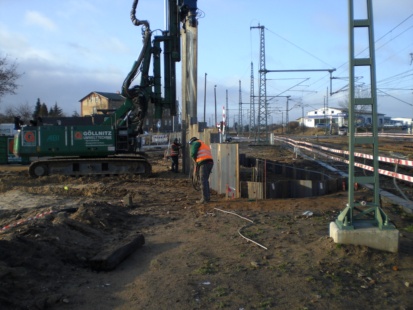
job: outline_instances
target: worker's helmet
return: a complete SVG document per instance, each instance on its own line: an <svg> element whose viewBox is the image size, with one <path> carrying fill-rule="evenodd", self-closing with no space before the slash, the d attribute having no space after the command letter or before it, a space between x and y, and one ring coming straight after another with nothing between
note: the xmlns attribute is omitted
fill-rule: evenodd
<svg viewBox="0 0 413 310"><path fill-rule="evenodd" d="M173 143L177 144L178 143L178 139L176 137L173 141Z"/></svg>
<svg viewBox="0 0 413 310"><path fill-rule="evenodd" d="M193 137L189 140L189 144L193 144L191 143L193 142L199 139L197 137Z"/></svg>

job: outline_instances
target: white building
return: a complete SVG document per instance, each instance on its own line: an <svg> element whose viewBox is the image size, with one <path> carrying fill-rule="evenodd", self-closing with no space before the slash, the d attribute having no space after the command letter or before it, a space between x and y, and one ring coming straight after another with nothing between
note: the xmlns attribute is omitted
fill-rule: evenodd
<svg viewBox="0 0 413 310"><path fill-rule="evenodd" d="M300 119L300 123L304 122L305 127L313 127L324 126L329 125L335 127L348 126L348 113L346 109L340 108L328 107L330 108L322 108L308 112L304 120ZM372 112L357 112L356 114L357 122L356 120L357 125L364 126L372 124ZM384 125L384 114L377 113L378 121L378 126L381 127Z"/></svg>
<svg viewBox="0 0 413 310"><path fill-rule="evenodd" d="M405 118L397 117L395 118L390 118L389 124L391 125L398 126L406 126L411 127L412 123L412 119L410 118Z"/></svg>
<svg viewBox="0 0 413 310"><path fill-rule="evenodd" d="M15 133L17 133L17 130L15 130L15 124L13 123L2 123L4 124L0 124L0 135L5 136L14 136Z"/></svg>

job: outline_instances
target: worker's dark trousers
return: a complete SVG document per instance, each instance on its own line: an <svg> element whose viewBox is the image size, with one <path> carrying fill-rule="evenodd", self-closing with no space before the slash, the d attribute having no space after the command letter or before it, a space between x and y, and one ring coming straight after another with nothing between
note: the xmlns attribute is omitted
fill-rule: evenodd
<svg viewBox="0 0 413 310"><path fill-rule="evenodd" d="M202 199L207 202L211 201L210 200L210 198L209 177L213 167L213 162L209 162L205 163L202 163L199 168L201 185Z"/></svg>
<svg viewBox="0 0 413 310"><path fill-rule="evenodd" d="M171 170L174 172L178 172L178 156L171 156L172 166L171 165Z"/></svg>

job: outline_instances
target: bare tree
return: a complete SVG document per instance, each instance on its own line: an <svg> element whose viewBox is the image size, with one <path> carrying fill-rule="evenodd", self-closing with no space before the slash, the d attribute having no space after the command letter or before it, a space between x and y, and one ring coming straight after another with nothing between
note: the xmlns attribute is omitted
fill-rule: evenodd
<svg viewBox="0 0 413 310"><path fill-rule="evenodd" d="M32 117L33 111L33 107L27 102L25 103L24 103L17 105L15 109L16 115L20 116L23 121L28 122Z"/></svg>
<svg viewBox="0 0 413 310"><path fill-rule="evenodd" d="M341 109L346 112L348 112L348 101L347 99L343 101L339 101L338 104Z"/></svg>
<svg viewBox="0 0 413 310"><path fill-rule="evenodd" d="M74 117L80 117L80 114L75 110L74 110L71 116Z"/></svg>
<svg viewBox="0 0 413 310"><path fill-rule="evenodd" d="M371 111L371 109L369 106L365 105L357 105L355 111L357 113L366 113ZM339 107L348 112L349 108L349 101L348 97L342 101L338 102ZM368 93L364 92L360 95L361 94L357 94L356 98L366 98L366 93L368 96Z"/></svg>
<svg viewBox="0 0 413 310"><path fill-rule="evenodd" d="M19 104L13 107L9 106L5 108L4 116L9 122L13 121L14 117L20 117L21 121L22 121L26 124L31 120L33 112L33 107L31 107L29 103L25 103Z"/></svg>
<svg viewBox="0 0 413 310"><path fill-rule="evenodd" d="M8 106L7 108L6 106L4 113L2 114L1 121L3 123L12 123L14 119L15 114L12 107Z"/></svg>
<svg viewBox="0 0 413 310"><path fill-rule="evenodd" d="M16 83L17 79L21 77L21 76L22 75L17 72L17 65L15 61L14 62L10 62L7 58L7 56L3 56L5 57L0 57L0 101L3 96L7 94L15 94L15 92L18 87Z"/></svg>

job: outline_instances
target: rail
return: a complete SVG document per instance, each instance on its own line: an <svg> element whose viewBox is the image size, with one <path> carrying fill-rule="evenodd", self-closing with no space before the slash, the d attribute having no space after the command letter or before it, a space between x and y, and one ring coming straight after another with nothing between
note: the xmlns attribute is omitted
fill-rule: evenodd
<svg viewBox="0 0 413 310"><path fill-rule="evenodd" d="M308 142L302 141L298 141L290 138L278 137L277 136L276 140L289 144L295 148L304 149L308 151L327 158L333 160L343 162L349 165L349 161L345 158L334 156L333 154L337 154L348 156L349 152L345 150L335 149L323 146ZM413 167L413 161L411 160L379 156L379 162L391 163L396 165L395 171L390 171L383 169L378 170L379 174L381 174L408 182L413 183L413 177L408 175L402 174L397 172L397 167L400 165L408 167ZM354 165L362 169L370 171L374 171L374 167L364 164L355 162ZM360 158L372 160L373 159L372 155L356 152L353 156ZM318 150L321 150L332 154L330 154L324 153Z"/></svg>

